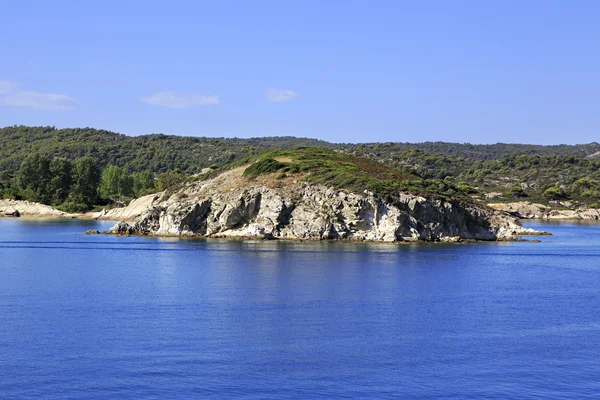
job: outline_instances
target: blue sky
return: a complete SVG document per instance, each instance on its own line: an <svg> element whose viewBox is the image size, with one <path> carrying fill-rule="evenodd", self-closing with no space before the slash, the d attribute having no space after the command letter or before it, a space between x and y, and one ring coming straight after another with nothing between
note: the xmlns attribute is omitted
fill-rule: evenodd
<svg viewBox="0 0 600 400"><path fill-rule="evenodd" d="M132 135L163 132L169 134L240 137L288 135L318 138L336 142L406 141L445 141L480 143L513 142L549 144L600 141L600 2L596 1L347 1L100 1L54 1L0 0L0 127L17 124L104 128Z"/></svg>

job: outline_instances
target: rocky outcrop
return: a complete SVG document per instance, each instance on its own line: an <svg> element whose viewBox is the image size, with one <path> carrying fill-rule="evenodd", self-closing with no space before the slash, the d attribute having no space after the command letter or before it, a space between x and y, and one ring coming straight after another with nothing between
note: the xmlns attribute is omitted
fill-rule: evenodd
<svg viewBox="0 0 600 400"><path fill-rule="evenodd" d="M120 222L111 229L111 233L169 236L196 236L230 238L299 239L313 240L338 239L393 242L404 241L510 240L514 235L535 233L521 227L517 220L507 214L471 204L467 205L446 201L429 199L409 194L403 194L392 200L386 201L369 192L351 193L298 181L279 182L274 185L242 179L234 170L210 181L192 184L174 194L157 196L150 206L132 223Z"/></svg>
<svg viewBox="0 0 600 400"><path fill-rule="evenodd" d="M521 219L550 219L577 220L600 220L600 210L598 209L583 207L575 207L571 204L565 204L557 203L554 207L530 202L515 202L511 203L498 203L488 204L491 208L509 213ZM565 207L571 207L569 210Z"/></svg>
<svg viewBox="0 0 600 400"><path fill-rule="evenodd" d="M32 218L36 217L45 218L72 218L78 216L75 214L65 213L50 206L38 203L19 200L0 200L0 217L27 217Z"/></svg>
<svg viewBox="0 0 600 400"><path fill-rule="evenodd" d="M92 212L84 214L80 216L83 219L88 219L116 221L116 220L123 221L133 221L146 211L163 193L154 194L143 196L130 202L128 206L119 208L105 209L99 212Z"/></svg>

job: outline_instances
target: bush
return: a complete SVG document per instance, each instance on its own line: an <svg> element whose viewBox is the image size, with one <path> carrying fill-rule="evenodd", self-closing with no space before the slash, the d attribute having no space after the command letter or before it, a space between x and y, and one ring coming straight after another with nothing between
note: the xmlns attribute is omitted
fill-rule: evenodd
<svg viewBox="0 0 600 400"><path fill-rule="evenodd" d="M544 191L543 195L546 199L551 200L559 200L567 198L564 192L560 187L556 186L552 186Z"/></svg>
<svg viewBox="0 0 600 400"><path fill-rule="evenodd" d="M88 211L90 208L89 204L87 204L86 199L83 195L76 195L78 196L69 197L59 208L65 212L74 213L82 213Z"/></svg>
<svg viewBox="0 0 600 400"><path fill-rule="evenodd" d="M528 196L526 192L519 186L512 186L507 193L507 196L514 198L523 198Z"/></svg>
<svg viewBox="0 0 600 400"><path fill-rule="evenodd" d="M244 177L256 177L263 174L273 173L278 171L288 165L271 158L266 158L268 159L261 160L253 164L246 168L243 174Z"/></svg>

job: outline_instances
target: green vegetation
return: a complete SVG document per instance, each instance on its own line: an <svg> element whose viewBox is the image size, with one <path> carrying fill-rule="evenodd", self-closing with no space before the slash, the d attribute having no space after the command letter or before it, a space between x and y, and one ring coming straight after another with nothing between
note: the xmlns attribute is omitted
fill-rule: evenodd
<svg viewBox="0 0 600 400"><path fill-rule="evenodd" d="M477 145L436 142L403 143L334 144L312 139L281 137L238 139L183 137L160 134L132 137L102 130L14 126L0 129L0 194L6 198L24 198L72 209L115 201L120 201L177 185L208 168L214 172L204 173L205 177L213 176L226 165L241 165L252 160L259 161L245 172L248 177L274 172L279 180L300 172L315 182L383 193L406 190L440 194L448 197L468 195L480 197L483 201L486 194L495 193L500 194L494 201L526 200L546 203L560 201L597 205L600 201L600 144L544 146L511 144ZM83 165L75 166L81 158L88 158L88 168L93 161L102 178L96 184L100 189L81 183ZM380 171L362 158L383 163L392 168ZM283 162L284 157L293 161Z"/></svg>
<svg viewBox="0 0 600 400"><path fill-rule="evenodd" d="M158 175L157 179L156 186L159 191L163 191L170 188L181 184L186 181L186 175L182 173L179 169L175 169L175 170Z"/></svg>
<svg viewBox="0 0 600 400"><path fill-rule="evenodd" d="M284 179L291 175L302 175L307 181L315 183L356 192L370 191L384 197L391 197L403 191L407 191L425 196L431 196L449 199L467 199L468 192L452 184L436 179L423 179L415 175L375 161L360 157L352 156L326 149L314 147L297 147L290 150L279 150L266 152L258 156L240 160L236 165L251 163L244 171L243 176L251 178L255 178L261 175L278 173L275 179Z"/></svg>
<svg viewBox="0 0 600 400"><path fill-rule="evenodd" d="M255 177L264 174L277 172L287 166L287 164L278 161L271 158L263 158L258 161L252 164L247 168L245 170L243 174L244 177Z"/></svg>
<svg viewBox="0 0 600 400"><path fill-rule="evenodd" d="M72 163L64 158L55 158L51 160L39 154L35 153L25 158L15 176L5 173L0 187L3 198L23 199L53 205L68 211L81 211L86 210L96 203L99 180L99 171L94 160L86 157L75 159Z"/></svg>
<svg viewBox="0 0 600 400"><path fill-rule="evenodd" d="M481 196L487 193L500 193L499 201L513 201L521 199L545 203L551 201L568 200L590 205L600 201L600 160L593 158L569 155L540 156L536 155L506 155L496 160L482 160L428 153L420 150L406 150L397 154L366 154L355 151L349 154L366 156L415 174L427 179L440 179L458 186L467 185L477 190Z"/></svg>
<svg viewBox="0 0 600 400"><path fill-rule="evenodd" d="M134 195L133 182L133 178L129 175L121 168L113 165L109 165L103 171L101 180L100 191L104 196L111 196L120 198L125 197L131 197Z"/></svg>
<svg viewBox="0 0 600 400"><path fill-rule="evenodd" d="M287 137L248 138L250 139L192 137L157 134L131 137L108 131L89 128L57 129L50 127L11 126L0 129L0 171L16 172L24 158L33 153L39 153L50 158L65 158L69 160L82 157L90 157L96 160L98 167L102 169L109 165L121 167L129 173L147 171L157 174L170 171L177 168L186 174L200 173L206 167L218 168L224 165L268 150L289 149L299 146L311 146L338 150L377 160L398 156L408 150L419 150L424 153L482 161L498 160L505 156L577 156L582 158L600 156L600 143L570 146L566 145L548 146L512 144L476 145L440 142L406 143L335 144L314 139Z"/></svg>
<svg viewBox="0 0 600 400"><path fill-rule="evenodd" d="M250 155L255 155L269 149L282 148L289 148L299 145L316 145L326 147L334 145L319 140L282 137L243 139L208 138L175 136L156 134L132 137L108 131L89 128L59 129L52 127L39 127L13 126L0 129L0 171L17 172L23 159L33 153L39 153L50 158L65 158L69 160L82 157L90 157L96 160L99 168L103 169L109 165L114 165L122 168L130 173L148 171L157 174L171 171L177 168L186 174L200 173L203 168L218 167Z"/></svg>
<svg viewBox="0 0 600 400"><path fill-rule="evenodd" d="M2 198L32 201L52 205L67 212L84 212L89 210L96 204L107 204L116 200L126 200L155 191L154 176L148 172L142 172L129 175L121 168L111 165L105 168L101 175L95 159L87 157L77 158L72 162L64 158L55 158L51 160L44 156L35 153L25 158L16 174L13 175L5 171L0 176L0 194ZM158 176L168 175L169 172Z"/></svg>

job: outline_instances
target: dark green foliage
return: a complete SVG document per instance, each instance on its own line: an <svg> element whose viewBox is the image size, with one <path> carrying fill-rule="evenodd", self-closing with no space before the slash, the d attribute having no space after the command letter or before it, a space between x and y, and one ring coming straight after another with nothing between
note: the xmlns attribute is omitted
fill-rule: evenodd
<svg viewBox="0 0 600 400"><path fill-rule="evenodd" d="M158 191L163 191L172 188L185 182L186 177L178 168L173 171L167 172L161 174L157 176L157 181L156 179L157 187Z"/></svg>
<svg viewBox="0 0 600 400"><path fill-rule="evenodd" d="M470 185L464 182L460 182L456 184L456 187L461 191L467 194L477 194L478 192L477 190Z"/></svg>
<svg viewBox="0 0 600 400"><path fill-rule="evenodd" d="M155 189L155 185L153 173L149 171L141 171L143 172L138 172L131 175L133 180L133 189L136 197L152 193Z"/></svg>
<svg viewBox="0 0 600 400"><path fill-rule="evenodd" d="M98 196L98 189L100 181L100 172L96 164L94 159L87 157L76 159L73 164L72 173L73 183L68 200L68 204L72 206L71 210L75 210L76 208L83 209L85 206L88 209L95 204Z"/></svg>
<svg viewBox="0 0 600 400"><path fill-rule="evenodd" d="M578 145L552 145L510 144L502 143L479 145L442 142L402 143L369 143L354 145L344 145L344 149L354 151L361 154L370 154L375 157L384 157L388 155L397 154L409 150L419 150L424 152L483 161L500 159L505 156L555 156L600 157L600 144L595 142Z"/></svg>
<svg viewBox="0 0 600 400"><path fill-rule="evenodd" d="M92 206L98 203L98 191L101 184L103 195L111 198L102 199L106 205L115 199L130 198L138 195L147 194L154 190L154 179L152 173L147 171L130 175L120 168L115 166L109 166L105 169L100 182L100 172L92 158L78 158L72 163L64 158L55 158L50 161L46 157L36 153L26 158L15 176L7 171L0 172L0 198L19 200L23 199L52 205L71 212L81 212L89 210Z"/></svg>
<svg viewBox="0 0 600 400"><path fill-rule="evenodd" d="M548 156L530 155L506 155L497 160L482 160L437 154L412 149L396 154L381 153L380 158L372 154L365 154L354 151L349 153L369 157L418 175L426 179L444 179L451 183L456 182L466 184L482 193L499 192L504 194L502 200L508 201L526 197L531 201L542 201L571 199L587 204L598 201L598 187L592 183L600 180L600 160L570 155L552 155ZM544 194L546 189L557 184L564 189L559 196ZM517 185L521 190L514 189ZM583 179L578 185L574 184Z"/></svg>
<svg viewBox="0 0 600 400"><path fill-rule="evenodd" d="M566 198L565 192L558 186L552 186L544 191L543 195L546 199L551 200L561 200Z"/></svg>
<svg viewBox="0 0 600 400"><path fill-rule="evenodd" d="M82 157L91 157L97 161L98 167L102 169L110 164L118 166L130 172L150 171L155 174L166 172L178 168L185 174L199 173L204 168L212 166L216 168L250 155L255 155L269 149L278 148L289 148L302 144L325 146L334 146L326 142L313 139L286 137L254 138L250 139L187 137L158 134L131 137L108 131L89 128L59 129L48 127L11 126L0 129L0 171L7 170L14 172L18 170L24 158L32 153L38 152L53 157L64 157L70 160Z"/></svg>
<svg viewBox="0 0 600 400"><path fill-rule="evenodd" d="M216 172L225 165L243 165L266 151L279 149L288 150L298 146L314 146L335 151L342 157L363 157L380 162L416 177L411 185L425 191L432 188L447 193L456 192L482 196L486 193L497 192L504 194L500 199L506 201L526 197L531 201L555 201L556 194L544 194L547 189L556 185L562 190L560 200L566 199L590 205L599 202L600 162L600 144L544 146L511 144L477 145L438 142L400 143L334 144L312 139L281 137L238 139L182 137L159 134L131 137L107 131L88 128L78 129L56 129L52 127L36 127L14 126L0 129L0 195L5 198L26 198L58 205L69 197L69 202L88 201L91 195L85 195L86 200L73 200L78 196L64 191L69 185L68 163L74 163L76 158L91 157L100 169L113 165L123 170L122 187L112 196L123 197L137 196L184 182L188 175L199 173L207 167ZM314 160L295 160L278 169L279 176L309 172L314 181L330 182L336 185L359 188L371 179L340 165L328 170L317 168ZM379 182L373 186L385 192L390 186ZM43 159L54 164L54 159L65 159L46 169ZM206 173L195 179L207 179L215 174ZM366 169L351 160L345 160L362 170ZM378 174L377 180L391 180ZM444 184L434 183L430 180L441 180ZM26 158L29 162L19 171ZM276 163L267 168L277 168Z"/></svg>
<svg viewBox="0 0 600 400"><path fill-rule="evenodd" d="M66 200L69 195L72 184L72 165L70 161L64 158L54 158L50 163L50 186L52 195L51 196L51 204L58 205L62 204Z"/></svg>
<svg viewBox="0 0 600 400"><path fill-rule="evenodd" d="M391 199L400 192L407 191L418 194L443 198L467 199L466 193L449 183L437 179L424 180L417 176L375 161L364 158L347 155L327 149L312 147L298 147L290 150L269 151L252 159L239 161L245 163L251 162L242 175L251 178L261 175L282 172L275 179L282 179L291 174L299 174L305 179L310 182L361 193L366 190ZM276 159L290 160L285 162ZM234 163L231 167L239 165Z"/></svg>
<svg viewBox="0 0 600 400"><path fill-rule="evenodd" d="M17 183L20 188L22 193L25 198L31 201L49 204L52 197L50 182L50 161L45 157L38 153L34 153L24 159L19 169L17 176Z"/></svg>
<svg viewBox="0 0 600 400"><path fill-rule="evenodd" d="M48 158L38 153L34 153L24 159L15 177L5 170L0 174L0 190L3 198L21 199L53 205L69 211L76 211L87 210L96 202L99 179L99 172L94 160L89 158L79 158L72 163L64 158L55 158L50 161Z"/></svg>
<svg viewBox="0 0 600 400"><path fill-rule="evenodd" d="M254 163L244 170L243 175L245 177L255 177L264 174L276 172L286 166L286 164L271 158L265 158L267 159L262 159Z"/></svg>
<svg viewBox="0 0 600 400"><path fill-rule="evenodd" d="M123 168L130 173L148 170L156 174L179 168L185 174L199 173L203 168L210 167L215 169L229 163L270 150L279 149L288 149L298 146L315 146L332 149L336 149L377 160L393 158L408 150L417 150L441 155L482 161L499 159L506 155L517 156L576 156L582 158L600 153L600 144L546 146L511 144L477 145L438 142L408 143L335 144L314 139L287 137L273 137L242 139L234 138L183 137L158 134L131 137L108 131L89 128L59 129L48 127L11 126L0 129L0 170L17 171L25 157L36 152L47 155L51 158L62 157L72 160L81 157L91 157L96 160L99 168L103 168L110 164ZM444 173L453 173L440 170L437 177L443 179Z"/></svg>
<svg viewBox="0 0 600 400"><path fill-rule="evenodd" d="M134 179L121 168L113 165L109 165L104 170L102 174L100 188L100 193L104 196L116 198L129 198L135 196L134 185Z"/></svg>
<svg viewBox="0 0 600 400"><path fill-rule="evenodd" d="M88 204L89 200L81 194L73 194L67 198L67 199L60 207L62 210L73 213L82 213L90 210L92 204Z"/></svg>
<svg viewBox="0 0 600 400"><path fill-rule="evenodd" d="M525 191L519 186L512 186L508 191L508 196L513 198L518 199L522 198L527 197L527 195Z"/></svg>

